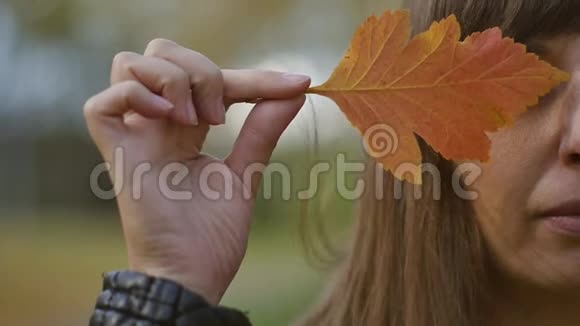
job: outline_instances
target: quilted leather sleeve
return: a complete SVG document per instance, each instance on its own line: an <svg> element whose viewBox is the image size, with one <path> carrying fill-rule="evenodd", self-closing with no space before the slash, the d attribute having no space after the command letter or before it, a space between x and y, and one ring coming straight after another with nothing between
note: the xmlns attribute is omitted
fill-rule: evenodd
<svg viewBox="0 0 580 326"><path fill-rule="evenodd" d="M103 291L98 298L94 312L90 320L90 326L252 326L245 314L236 310L219 306L211 306L200 296L186 289L173 281L153 277L140 273L128 271L111 272L105 275L103 285Z"/></svg>

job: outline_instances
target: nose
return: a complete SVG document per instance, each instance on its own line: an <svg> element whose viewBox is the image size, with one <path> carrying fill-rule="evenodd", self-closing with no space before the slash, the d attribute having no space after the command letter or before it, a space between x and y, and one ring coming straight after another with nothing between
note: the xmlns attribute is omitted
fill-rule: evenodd
<svg viewBox="0 0 580 326"><path fill-rule="evenodd" d="M576 70L570 82L569 87L566 93L564 101L564 111L563 109L566 128L561 144L559 154L562 161L568 165L580 166L580 70Z"/></svg>

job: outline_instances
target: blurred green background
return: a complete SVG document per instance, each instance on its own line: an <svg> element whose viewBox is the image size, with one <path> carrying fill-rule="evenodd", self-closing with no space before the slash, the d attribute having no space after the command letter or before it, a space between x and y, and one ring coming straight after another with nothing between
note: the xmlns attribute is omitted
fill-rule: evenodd
<svg viewBox="0 0 580 326"><path fill-rule="evenodd" d="M325 81L346 50L354 30L368 15L399 7L399 0L102 0L0 0L0 325L85 325L100 289L100 273L126 267L126 256L114 202L98 200L89 188L89 172L101 161L85 130L81 109L86 98L107 87L111 59L118 52L125 50L142 52L149 40L159 37L167 38L205 54L220 66L230 68L261 68L304 73L312 76L314 85ZM327 248L315 230L321 220L333 247L340 251L345 245L351 221L353 203L339 199L333 190L333 178L329 173L323 181L324 188L310 204L310 213L305 215L303 203L282 200L279 196L259 200L247 258L223 303L248 311L255 325L288 325L314 303L329 277L337 255ZM332 102L313 96L280 142L273 161L287 163L293 174L293 194L306 185L308 166L316 160L333 161L336 153L347 153L350 160L363 157L358 136ZM218 156L226 155L250 107L238 105L230 110L226 126L215 128L209 138L207 151ZM302 235L319 240L312 245L322 253L321 259L309 259L302 242ZM320 150L316 156L314 140L317 136ZM309 228L304 231L304 216Z"/></svg>

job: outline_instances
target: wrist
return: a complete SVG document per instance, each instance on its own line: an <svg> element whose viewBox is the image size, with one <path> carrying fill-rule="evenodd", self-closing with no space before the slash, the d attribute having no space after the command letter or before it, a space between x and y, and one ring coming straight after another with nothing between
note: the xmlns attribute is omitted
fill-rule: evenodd
<svg viewBox="0 0 580 326"><path fill-rule="evenodd" d="M173 270L169 268L153 267L143 267L132 269L135 271L154 277L170 280L182 285L184 288L197 294L204 298L210 305L218 305L223 295L219 290L215 289L212 283L200 277L197 277L191 273L181 272Z"/></svg>

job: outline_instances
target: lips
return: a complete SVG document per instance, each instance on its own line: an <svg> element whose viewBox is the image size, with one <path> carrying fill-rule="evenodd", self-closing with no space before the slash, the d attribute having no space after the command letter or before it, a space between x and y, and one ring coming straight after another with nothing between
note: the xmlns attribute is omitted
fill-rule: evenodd
<svg viewBox="0 0 580 326"><path fill-rule="evenodd" d="M580 237L580 200L574 200L565 202L544 211L539 216L544 219L549 227L553 230L557 232L569 234Z"/></svg>
<svg viewBox="0 0 580 326"><path fill-rule="evenodd" d="M575 200L573 201L569 201L559 204L559 205L544 211L541 214L542 217L564 216L575 217L580 217L580 200Z"/></svg>

